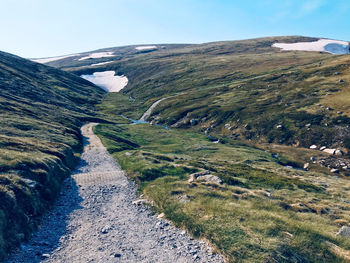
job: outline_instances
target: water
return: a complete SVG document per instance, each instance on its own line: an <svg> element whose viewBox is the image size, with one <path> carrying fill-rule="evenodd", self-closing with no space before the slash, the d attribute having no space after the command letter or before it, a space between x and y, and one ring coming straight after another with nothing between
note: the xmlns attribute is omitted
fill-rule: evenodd
<svg viewBox="0 0 350 263"><path fill-rule="evenodd" d="M152 124L146 121L136 120L135 120L123 115L120 115L121 117L130 121L134 124L148 124L158 126L163 128L167 130L171 130L170 129L168 126L164 125L156 124Z"/></svg>

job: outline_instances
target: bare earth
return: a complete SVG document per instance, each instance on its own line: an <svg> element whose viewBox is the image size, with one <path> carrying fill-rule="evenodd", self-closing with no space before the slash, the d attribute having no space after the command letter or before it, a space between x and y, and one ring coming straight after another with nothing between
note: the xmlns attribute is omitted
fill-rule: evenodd
<svg viewBox="0 0 350 263"><path fill-rule="evenodd" d="M7 262L24 262L28 263L39 262L158 262L225 262L220 255L211 252L210 246L203 241L194 240L184 231L174 228L170 223L163 219L158 219L147 206L132 204L137 198L135 185L128 180L116 162L109 154L97 136L92 133L93 123L82 126L82 132L86 140L86 145L81 159L81 163L71 179L66 180L59 197L50 213L46 215L39 229L33 236L30 241L13 254Z"/></svg>

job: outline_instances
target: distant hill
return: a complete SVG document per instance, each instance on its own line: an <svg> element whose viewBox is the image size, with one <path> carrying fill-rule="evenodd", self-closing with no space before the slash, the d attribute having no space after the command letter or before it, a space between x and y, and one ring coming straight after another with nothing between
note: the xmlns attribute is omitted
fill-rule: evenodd
<svg viewBox="0 0 350 263"><path fill-rule="evenodd" d="M0 118L1 122L0 135L0 258L4 256L6 251L12 246L28 237L37 224L40 217L58 192L62 180L70 173L70 169L74 167L77 159L73 154L81 151L82 141L79 128L85 120L94 118L95 105L102 97L105 92L90 83L74 75L6 53L0 51Z"/></svg>
<svg viewBox="0 0 350 263"><path fill-rule="evenodd" d="M318 38L293 36L289 37L272 37L238 41L217 42L194 45L170 46L164 49L152 49L145 53L139 53L134 46L116 48L107 50L115 51L118 57L92 58L80 61L69 58L49 63L60 68L78 75L114 70L117 75L125 75L129 81L127 86L118 94L109 94L105 102L105 112L115 112L137 118L156 100L170 96L175 96L165 100L156 108L151 117L154 122L175 127L191 127L190 120L195 118L198 129L228 136L242 136L248 139L286 144L296 144L307 147L314 143L330 145L334 147L344 147L344 140L349 141L343 128L339 128L339 124L347 125L350 109L347 103L339 103L347 92L349 56L335 56L325 52L285 51L275 47L276 43L318 43ZM311 129L302 129L302 125L313 124ZM278 125L285 127L283 131L272 128ZM231 127L229 131L224 128L225 123ZM334 136L325 136L329 130ZM328 107L334 111L322 111ZM122 100L126 106L119 106ZM125 100L120 94L125 94Z"/></svg>

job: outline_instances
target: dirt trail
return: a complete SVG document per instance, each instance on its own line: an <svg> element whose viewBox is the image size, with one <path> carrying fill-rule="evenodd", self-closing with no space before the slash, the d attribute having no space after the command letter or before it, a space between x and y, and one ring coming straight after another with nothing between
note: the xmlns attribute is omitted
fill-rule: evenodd
<svg viewBox="0 0 350 263"><path fill-rule="evenodd" d="M135 185L129 181L114 159L110 156L98 137L93 133L92 128L95 124L90 123L81 128L86 141L86 145L81 158L81 163L71 179L66 180L60 195L51 211L45 216L39 229L33 236L30 241L15 252L8 262L24 262L28 263L41 262L167 262L224 262L220 255L211 252L211 248L203 241L194 240L184 231L175 228L168 222L153 215L148 207L132 203L137 198Z"/></svg>

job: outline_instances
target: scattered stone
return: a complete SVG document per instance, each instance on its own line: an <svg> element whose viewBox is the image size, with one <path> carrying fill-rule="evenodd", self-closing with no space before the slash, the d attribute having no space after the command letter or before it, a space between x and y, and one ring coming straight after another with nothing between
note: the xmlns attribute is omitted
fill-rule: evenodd
<svg viewBox="0 0 350 263"><path fill-rule="evenodd" d="M333 111L334 109L330 107L325 108L330 111Z"/></svg>
<svg viewBox="0 0 350 263"><path fill-rule="evenodd" d="M334 75L340 75L340 72L335 72Z"/></svg>
<svg viewBox="0 0 350 263"><path fill-rule="evenodd" d="M303 167L306 171L309 167L309 163L305 163Z"/></svg>
<svg viewBox="0 0 350 263"><path fill-rule="evenodd" d="M198 121L195 119L191 119L190 122L191 125L193 126L198 124Z"/></svg>
<svg viewBox="0 0 350 263"><path fill-rule="evenodd" d="M337 114L341 115L343 112L342 111L338 111Z"/></svg>
<svg viewBox="0 0 350 263"><path fill-rule="evenodd" d="M340 78L339 83L344 83L344 81L345 80L341 79Z"/></svg>
<svg viewBox="0 0 350 263"><path fill-rule="evenodd" d="M274 153L272 153L272 157L278 159L278 154Z"/></svg>
<svg viewBox="0 0 350 263"><path fill-rule="evenodd" d="M350 238L350 227L348 226L343 226L339 231L337 234L339 236L347 237Z"/></svg>
<svg viewBox="0 0 350 263"><path fill-rule="evenodd" d="M282 129L284 127L281 125L277 125L276 128L278 129Z"/></svg>
<svg viewBox="0 0 350 263"><path fill-rule="evenodd" d="M343 151L342 151L339 149L337 149L334 154L338 156L343 156L344 155Z"/></svg>
<svg viewBox="0 0 350 263"><path fill-rule="evenodd" d="M331 155L335 154L336 149L329 149L327 148L322 151L329 154L333 154Z"/></svg>
<svg viewBox="0 0 350 263"><path fill-rule="evenodd" d="M311 127L311 124L309 123L304 126L308 128Z"/></svg>
<svg viewBox="0 0 350 263"><path fill-rule="evenodd" d="M331 168L331 173L338 173L340 171L337 169L333 168L332 170Z"/></svg>
<svg viewBox="0 0 350 263"><path fill-rule="evenodd" d="M108 226L103 227L101 231L101 233L106 234L108 233L111 227L107 225Z"/></svg>
<svg viewBox="0 0 350 263"><path fill-rule="evenodd" d="M137 205L137 206L150 204L150 202L148 200L144 199L139 199L134 201L133 200L132 204Z"/></svg>
<svg viewBox="0 0 350 263"><path fill-rule="evenodd" d="M43 259L47 259L51 256L48 254L42 254L41 257Z"/></svg>
<svg viewBox="0 0 350 263"><path fill-rule="evenodd" d="M310 160L313 162L317 161L316 160L314 156L313 156L309 158L311 159Z"/></svg>
<svg viewBox="0 0 350 263"><path fill-rule="evenodd" d="M164 218L165 214L164 213L160 213L157 217L158 219L163 218Z"/></svg>
<svg viewBox="0 0 350 263"><path fill-rule="evenodd" d="M312 145L308 148L313 149L317 149L317 146L316 145Z"/></svg>
<svg viewBox="0 0 350 263"><path fill-rule="evenodd" d="M226 123L224 127L227 129L230 129L231 127L232 126L228 123Z"/></svg>
<svg viewBox="0 0 350 263"><path fill-rule="evenodd" d="M179 202L184 204L190 202L189 196L190 197L189 195L183 195L178 197L179 201Z"/></svg>
<svg viewBox="0 0 350 263"><path fill-rule="evenodd" d="M322 151L326 149L328 147L324 146L323 146L319 149Z"/></svg>

